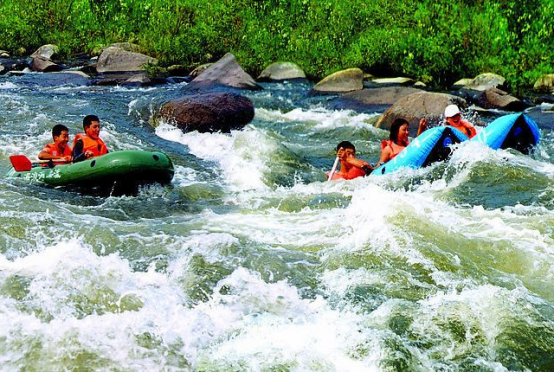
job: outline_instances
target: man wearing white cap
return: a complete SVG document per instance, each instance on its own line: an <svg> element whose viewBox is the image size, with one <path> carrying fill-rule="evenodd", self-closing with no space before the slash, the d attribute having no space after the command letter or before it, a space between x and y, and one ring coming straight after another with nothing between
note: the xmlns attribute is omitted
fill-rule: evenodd
<svg viewBox="0 0 554 372"><path fill-rule="evenodd" d="M446 107L444 115L447 125L451 126L459 130L470 138L474 137L477 133L475 127L470 123L462 119L460 111L457 105L451 104Z"/></svg>

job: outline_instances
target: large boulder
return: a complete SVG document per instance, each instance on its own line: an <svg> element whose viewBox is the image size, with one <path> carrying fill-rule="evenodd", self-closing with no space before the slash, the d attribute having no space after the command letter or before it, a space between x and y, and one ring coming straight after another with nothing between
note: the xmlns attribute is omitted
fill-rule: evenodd
<svg viewBox="0 0 554 372"><path fill-rule="evenodd" d="M332 101L330 105L332 109L348 109L363 112L382 112L395 103L398 99L417 92L421 92L421 90L410 87L396 87L388 87L367 89L346 93Z"/></svg>
<svg viewBox="0 0 554 372"><path fill-rule="evenodd" d="M547 93L547 92L554 93L554 74L545 74L547 75L542 75L535 83L533 88L537 91Z"/></svg>
<svg viewBox="0 0 554 372"><path fill-rule="evenodd" d="M33 57L30 66L30 67L33 71L42 72L50 72L61 71L63 68L50 60L50 59L45 58L40 56Z"/></svg>
<svg viewBox="0 0 554 372"><path fill-rule="evenodd" d="M499 75L492 73L483 73L474 78L469 84L463 88L470 89L480 91L484 91L490 88L495 88L502 87L504 84L506 79Z"/></svg>
<svg viewBox="0 0 554 372"><path fill-rule="evenodd" d="M35 51L30 57L35 58L39 57L47 60L51 60L53 56L54 56L58 53L59 49L60 48L56 45L51 44L47 44L42 46Z"/></svg>
<svg viewBox="0 0 554 372"><path fill-rule="evenodd" d="M156 64L159 62L155 58L139 53L127 51L118 47L111 46L105 49L104 49L97 62L96 69L98 73L106 73L129 72L144 71L147 64Z"/></svg>
<svg viewBox="0 0 554 372"><path fill-rule="evenodd" d="M352 68L336 72L322 79L319 83L315 85L311 92L313 94L329 94L344 93L363 89L363 83L364 75L362 70L358 68Z"/></svg>
<svg viewBox="0 0 554 372"><path fill-rule="evenodd" d="M467 105L465 100L459 97L448 94L440 93L436 93L420 91L403 97L397 101L383 113L376 123L376 127L388 130L395 119L400 118L407 120L410 124L409 128L411 137L417 134L418 125L420 118L424 117L428 120L430 124L438 123L444 119L444 108L450 104L455 104L464 109Z"/></svg>
<svg viewBox="0 0 554 372"><path fill-rule="evenodd" d="M477 99L477 104L483 108L488 109L497 109L509 111L521 111L528 107L527 105L517 98L510 95L508 93L497 88L489 88L481 93Z"/></svg>
<svg viewBox="0 0 554 372"><path fill-rule="evenodd" d="M306 77L304 72L297 64L290 62L276 62L271 64L261 72L261 73L258 77L258 81L279 81L297 79L305 79Z"/></svg>
<svg viewBox="0 0 554 372"><path fill-rule="evenodd" d="M235 129L241 129L254 118L254 107L252 101L246 97L232 92L208 92L195 95L187 96L167 102L162 107L158 116L176 125L185 132L195 131L204 132L229 132Z"/></svg>
<svg viewBox="0 0 554 372"><path fill-rule="evenodd" d="M236 60L235 56L228 52L225 56L202 71L189 85L186 89L193 90L198 89L198 90L215 88L216 87L224 87L249 90L257 90L262 89L249 74L245 72Z"/></svg>

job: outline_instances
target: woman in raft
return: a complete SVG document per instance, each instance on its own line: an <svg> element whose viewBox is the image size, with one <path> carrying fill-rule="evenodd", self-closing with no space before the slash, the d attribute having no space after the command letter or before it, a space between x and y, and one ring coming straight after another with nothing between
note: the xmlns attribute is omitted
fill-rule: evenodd
<svg viewBox="0 0 554 372"><path fill-rule="evenodd" d="M407 120L398 117L391 126L390 131L389 140L383 140L381 144L381 155L379 161L376 166L377 167L389 161L399 154L401 151L409 145L409 124ZM428 128L428 123L425 118L421 118L419 123L417 135L418 136Z"/></svg>

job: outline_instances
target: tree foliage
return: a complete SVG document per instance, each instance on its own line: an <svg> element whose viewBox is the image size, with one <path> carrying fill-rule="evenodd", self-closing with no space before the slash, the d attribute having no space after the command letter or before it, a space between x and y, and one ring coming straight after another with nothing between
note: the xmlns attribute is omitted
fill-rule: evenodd
<svg viewBox="0 0 554 372"><path fill-rule="evenodd" d="M160 59L163 65L183 64L192 68L199 64L213 61L227 52L234 53L244 68L252 73L258 73L271 62L285 60L296 62L314 79L344 68L357 67L377 75L404 75L438 86L446 87L461 77L472 77L482 72L494 72L505 76L515 91L531 86L539 75L554 72L554 0L533 0L518 2L503 0L373 0L212 0L208 2L201 0L12 0L0 2L0 48L15 52L23 49L27 53L46 43L57 43L65 55L84 52L94 54L109 43L127 41L139 44L145 52Z"/></svg>

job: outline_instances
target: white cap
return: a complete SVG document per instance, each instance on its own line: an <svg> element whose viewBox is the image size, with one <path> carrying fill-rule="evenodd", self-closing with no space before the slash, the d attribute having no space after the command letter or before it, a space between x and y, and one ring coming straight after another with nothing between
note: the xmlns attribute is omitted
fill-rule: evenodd
<svg viewBox="0 0 554 372"><path fill-rule="evenodd" d="M451 104L446 107L445 110L444 114L445 118L449 118L461 113L457 105Z"/></svg>

